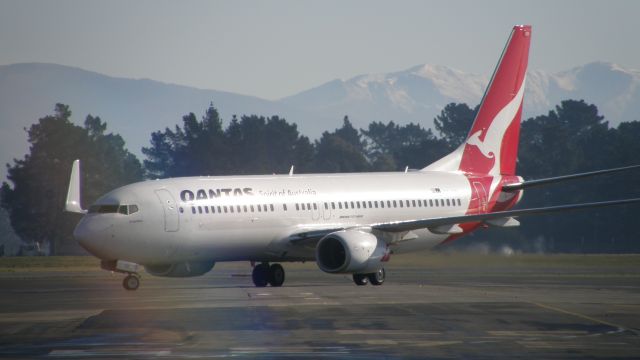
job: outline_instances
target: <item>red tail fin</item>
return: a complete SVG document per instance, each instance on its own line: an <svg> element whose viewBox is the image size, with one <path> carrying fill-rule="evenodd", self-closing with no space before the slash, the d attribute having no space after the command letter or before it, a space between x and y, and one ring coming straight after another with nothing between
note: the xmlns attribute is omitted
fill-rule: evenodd
<svg viewBox="0 0 640 360"><path fill-rule="evenodd" d="M531 26L524 25L514 27L483 98L477 115L465 142L457 150L429 166L424 170L455 171L461 171L467 173L501 175L514 175L517 155L525 79L528 62L528 57L531 35Z"/></svg>

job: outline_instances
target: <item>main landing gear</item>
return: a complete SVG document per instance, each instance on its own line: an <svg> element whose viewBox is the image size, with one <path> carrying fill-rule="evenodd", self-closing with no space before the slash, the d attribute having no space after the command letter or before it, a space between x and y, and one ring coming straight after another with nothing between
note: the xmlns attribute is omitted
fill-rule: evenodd
<svg viewBox="0 0 640 360"><path fill-rule="evenodd" d="M274 287L280 287L284 283L285 277L285 272L283 268L280 264L269 264L265 262L254 266L252 274L252 278L253 282L256 287L264 287L268 284Z"/></svg>
<svg viewBox="0 0 640 360"><path fill-rule="evenodd" d="M383 267L377 271L373 273L363 274L353 274L353 280L355 284L359 286L363 286L370 282L373 285L382 285L386 277L386 273Z"/></svg>

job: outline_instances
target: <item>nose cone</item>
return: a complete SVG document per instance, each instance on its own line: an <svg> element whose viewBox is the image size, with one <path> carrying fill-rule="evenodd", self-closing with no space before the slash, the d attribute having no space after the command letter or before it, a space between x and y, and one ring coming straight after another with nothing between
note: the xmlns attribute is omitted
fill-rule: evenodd
<svg viewBox="0 0 640 360"><path fill-rule="evenodd" d="M112 227L110 223L105 221L97 216L87 215L81 220L75 228L73 234L74 238L78 241L81 246L90 253L95 256L102 259L108 259L107 252L108 251L107 244L109 232Z"/></svg>

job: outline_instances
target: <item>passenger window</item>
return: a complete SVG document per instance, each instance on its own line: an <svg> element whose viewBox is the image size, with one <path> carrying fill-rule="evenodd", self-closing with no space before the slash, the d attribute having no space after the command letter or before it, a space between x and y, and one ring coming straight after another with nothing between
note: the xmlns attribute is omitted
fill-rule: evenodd
<svg viewBox="0 0 640 360"><path fill-rule="evenodd" d="M120 205L118 208L118 213L125 215L128 215L128 213L126 205Z"/></svg>
<svg viewBox="0 0 640 360"><path fill-rule="evenodd" d="M283 210L286 211L287 211L287 205L285 204L283 204Z"/></svg>
<svg viewBox="0 0 640 360"><path fill-rule="evenodd" d="M458 197L457 202L458 206L461 206L461 201Z"/></svg>
<svg viewBox="0 0 640 360"><path fill-rule="evenodd" d="M372 203L372 201L368 201L368 206L369 208L373 208Z"/></svg>
<svg viewBox="0 0 640 360"><path fill-rule="evenodd" d="M378 208L378 201L374 201L374 204L375 208Z"/></svg>
<svg viewBox="0 0 640 360"><path fill-rule="evenodd" d="M305 209L305 205L303 202L301 205L301 210L305 210L306 208Z"/></svg>
<svg viewBox="0 0 640 360"><path fill-rule="evenodd" d="M435 206L433 205L433 201L431 198L429 201L429 206L431 207Z"/></svg>
<svg viewBox="0 0 640 360"><path fill-rule="evenodd" d="M328 210L328 205L325 201L324 206L325 210Z"/></svg>
<svg viewBox="0 0 640 360"><path fill-rule="evenodd" d="M248 210L247 205L243 205L243 209L245 213L249 211Z"/></svg>
<svg viewBox="0 0 640 360"><path fill-rule="evenodd" d="M233 206L229 206L230 213L234 213L234 207Z"/></svg>
<svg viewBox="0 0 640 360"><path fill-rule="evenodd" d="M357 201L356 204L356 205L359 210L360 206L360 201Z"/></svg>
<svg viewBox="0 0 640 360"><path fill-rule="evenodd" d="M217 206L217 211L218 213L222 213L221 208L220 206Z"/></svg>
<svg viewBox="0 0 640 360"><path fill-rule="evenodd" d="M184 213L184 211L183 207L180 207L179 209L180 213Z"/></svg>
<svg viewBox="0 0 640 360"><path fill-rule="evenodd" d="M396 200L393 200L393 207L396 208L397 207L397 203Z"/></svg>
<svg viewBox="0 0 640 360"><path fill-rule="evenodd" d="M300 210L298 202L297 204L296 202L295 207L296 211L299 211Z"/></svg>
<svg viewBox="0 0 640 360"><path fill-rule="evenodd" d="M192 211L192 214L196 214L196 210L194 206L191 207Z"/></svg>
<svg viewBox="0 0 640 360"><path fill-rule="evenodd" d="M348 202L345 201L344 204L344 208L346 209L350 208L348 206Z"/></svg>
<svg viewBox="0 0 640 360"><path fill-rule="evenodd" d="M387 200L387 207L390 208L391 208L391 201Z"/></svg>
<svg viewBox="0 0 640 360"><path fill-rule="evenodd" d="M198 206L198 213L201 214L202 214L202 207L200 206Z"/></svg>
<svg viewBox="0 0 640 360"><path fill-rule="evenodd" d="M338 202L338 205L339 209L342 209L342 203L340 202Z"/></svg>
<svg viewBox="0 0 640 360"><path fill-rule="evenodd" d="M400 208L404 207L403 202L401 199L399 202L399 206Z"/></svg>
<svg viewBox="0 0 640 360"><path fill-rule="evenodd" d="M238 204L236 208L238 213L241 213L241 206L239 205Z"/></svg>
<svg viewBox="0 0 640 360"><path fill-rule="evenodd" d="M272 204L270 204L270 209L272 212L275 211L274 205Z"/></svg>
<svg viewBox="0 0 640 360"><path fill-rule="evenodd" d="M251 204L250 206L250 210L252 213L256 211L255 210L254 205Z"/></svg>
<svg viewBox="0 0 640 360"><path fill-rule="evenodd" d="M351 209L355 209L355 206L353 205L355 205L353 201L351 201L350 206L351 204Z"/></svg>
<svg viewBox="0 0 640 360"><path fill-rule="evenodd" d="M422 200L420 199L418 199L417 203L418 201L418 207L422 207Z"/></svg>
<svg viewBox="0 0 640 360"><path fill-rule="evenodd" d="M207 206L204 207L205 213L207 213L208 215L209 211L209 207Z"/></svg>
<svg viewBox="0 0 640 360"><path fill-rule="evenodd" d="M313 209L315 210L319 210L317 208L317 204L315 203L313 203Z"/></svg>
<svg viewBox="0 0 640 360"><path fill-rule="evenodd" d="M446 199L446 206L450 206L450 200L448 199Z"/></svg>
<svg viewBox="0 0 640 360"><path fill-rule="evenodd" d="M362 203L362 207L366 209L367 207L366 201L363 201Z"/></svg>
<svg viewBox="0 0 640 360"><path fill-rule="evenodd" d="M309 203L307 203L307 208L310 212L311 208L311 204Z"/></svg>
<svg viewBox="0 0 640 360"><path fill-rule="evenodd" d="M380 206L381 208L385 208L385 206L384 201L380 201Z"/></svg>
<svg viewBox="0 0 640 360"><path fill-rule="evenodd" d="M223 206L224 213L227 213L228 211L228 210L227 206Z"/></svg>
<svg viewBox="0 0 640 360"><path fill-rule="evenodd" d="M413 207L416 207L416 200L412 200L412 203Z"/></svg>
<svg viewBox="0 0 640 360"><path fill-rule="evenodd" d="M335 203L333 202L331 202L331 207L334 211L335 209Z"/></svg>

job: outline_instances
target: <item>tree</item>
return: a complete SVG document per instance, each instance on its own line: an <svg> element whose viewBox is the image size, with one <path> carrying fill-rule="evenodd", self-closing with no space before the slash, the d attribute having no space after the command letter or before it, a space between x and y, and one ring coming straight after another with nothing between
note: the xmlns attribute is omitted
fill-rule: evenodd
<svg viewBox="0 0 640 360"><path fill-rule="evenodd" d="M400 127L392 121L385 125L380 122L374 122L369 124L368 130L361 130L364 136L368 139L367 156L373 160L373 169L383 171L403 170L407 165L411 168L421 168L445 155L449 151L446 142L435 137L430 129L426 130L420 126L412 123Z"/></svg>
<svg viewBox="0 0 640 360"><path fill-rule="evenodd" d="M147 157L144 162L147 173L155 177L167 177L212 175L286 173L291 165L298 165L298 171L303 171L311 161L313 150L308 138L300 135L295 124L289 124L285 119L275 116L267 118L255 115L238 117L234 115L227 128L223 130L221 118L212 103L200 122L193 113L184 116L182 127L176 125L174 130L166 128L164 132L156 131L151 136L151 146L142 150Z"/></svg>
<svg viewBox="0 0 640 360"><path fill-rule="evenodd" d="M366 145L357 130L355 130L346 115L343 120L343 126L330 133L325 131L322 135L321 139L316 141L316 154L314 162L314 170L321 172L357 172L368 171L370 167L364 152Z"/></svg>
<svg viewBox="0 0 640 360"><path fill-rule="evenodd" d="M548 114L526 120L522 125L518 166L519 172L526 180L628 165L637 163L634 157L639 148L630 137L640 136L640 126L633 123L621 123L618 129L611 129L595 105L575 100L565 100ZM608 241L621 243L631 238L637 238L638 232L624 207L605 209L595 209L591 211L528 219L523 223L522 230L530 238L547 238L555 251L576 252L615 251ZM524 197L522 207L548 206L554 204L577 203L629 197L639 193L638 174L630 173L623 176L607 176L570 182L528 191ZM611 229L610 223L619 224ZM597 229L607 229L606 233ZM631 220L625 222L620 219Z"/></svg>
<svg viewBox="0 0 640 360"><path fill-rule="evenodd" d="M71 112L67 105L57 104L54 115L45 116L27 130L31 150L22 160L15 159L13 166L8 164L8 179L12 184L4 182L2 186L2 206L9 212L12 226L18 235L27 243L49 244L51 254L55 254L57 248L62 242L71 238L72 232L78 218L72 214L63 213L72 160L81 159L82 165L83 198L85 205L93 202L102 194L119 186L142 179L142 169L138 160L124 148L124 141L119 135L105 134L107 126L99 117L87 116L84 127L76 126L70 122Z"/></svg>
<svg viewBox="0 0 640 360"><path fill-rule="evenodd" d="M463 143L472 125L479 108L479 105L472 110L467 104L461 103L451 103L446 105L439 115L434 120L434 124L436 129L440 134L448 146L449 150L453 150Z"/></svg>

